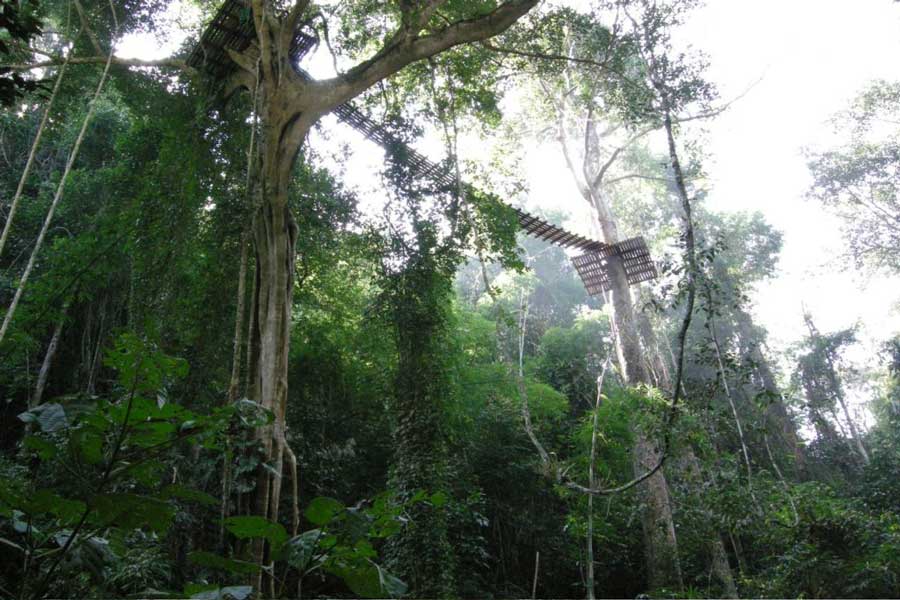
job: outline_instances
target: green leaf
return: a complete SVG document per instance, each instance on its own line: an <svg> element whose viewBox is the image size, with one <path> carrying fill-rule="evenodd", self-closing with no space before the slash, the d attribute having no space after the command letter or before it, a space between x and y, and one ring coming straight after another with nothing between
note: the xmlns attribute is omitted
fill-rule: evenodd
<svg viewBox="0 0 900 600"><path fill-rule="evenodd" d="M22 508L26 502L24 494L20 493L20 490L14 490L9 484L14 482L12 480L8 481L4 481L0 478L0 516L9 517L13 514L13 508Z"/></svg>
<svg viewBox="0 0 900 600"><path fill-rule="evenodd" d="M285 544L285 561L303 574L313 566L311 563L313 557L322 533L320 529L312 529L292 538Z"/></svg>
<svg viewBox="0 0 900 600"><path fill-rule="evenodd" d="M368 561L360 564L346 565L329 570L340 577L355 594L365 598L379 598L388 597L397 598L403 595L407 590L406 584L374 563Z"/></svg>
<svg viewBox="0 0 900 600"><path fill-rule="evenodd" d="M81 518L85 510L85 504L80 501L66 499L47 489L42 489L34 493L27 501L26 508L27 512L33 515L48 513L58 517L63 524L71 525Z"/></svg>
<svg viewBox="0 0 900 600"><path fill-rule="evenodd" d="M94 512L101 525L113 525L128 529L137 529L143 527L147 527L159 534L164 533L170 525L174 517L175 509L166 502L155 498L130 494L105 494L96 496L91 499L91 504L94 508Z"/></svg>
<svg viewBox="0 0 900 600"><path fill-rule="evenodd" d="M435 508L439 508L446 504L448 500L448 496L444 492L438 491L430 496L430 502Z"/></svg>
<svg viewBox="0 0 900 600"><path fill-rule="evenodd" d="M104 433L92 427L77 430L70 439L70 443L88 464L98 464L103 458L102 450L104 441Z"/></svg>
<svg viewBox="0 0 900 600"><path fill-rule="evenodd" d="M210 552L202 551L195 551L188 554L188 560L197 565L215 569L223 570L233 574L244 575L258 572L260 567L256 563L226 558Z"/></svg>
<svg viewBox="0 0 900 600"><path fill-rule="evenodd" d="M132 465L127 465L125 471L138 482L147 487L154 487L161 479L165 466L161 461L155 460L148 460Z"/></svg>
<svg viewBox="0 0 900 600"><path fill-rule="evenodd" d="M32 450L37 454L40 459L45 461L53 458L57 453L57 449L55 445L44 439L33 435L29 435L22 441L25 448Z"/></svg>
<svg viewBox="0 0 900 600"><path fill-rule="evenodd" d="M176 432L176 425L165 421L155 421L142 423L134 427L129 438L130 444L139 447L151 447L163 444L171 439Z"/></svg>
<svg viewBox="0 0 900 600"><path fill-rule="evenodd" d="M389 573L379 566L375 565L378 571L380 580L380 584L384 594L392 598L399 598L407 592L408 586L401 580L395 576Z"/></svg>
<svg viewBox="0 0 900 600"><path fill-rule="evenodd" d="M254 538L264 538L269 541L273 549L280 549L287 540L288 536L285 530L280 524L271 522L262 517L256 516L235 516L225 520L225 528L239 539Z"/></svg>
<svg viewBox="0 0 900 600"><path fill-rule="evenodd" d="M366 563L362 565L345 566L334 568L329 570L342 579L352 592L361 597L366 598L378 598L383 597L382 587L378 571L373 565Z"/></svg>
<svg viewBox="0 0 900 600"><path fill-rule="evenodd" d="M175 484L171 484L162 489L161 496L167 499L174 498L207 506L218 506L219 500L212 496L201 491Z"/></svg>
<svg viewBox="0 0 900 600"><path fill-rule="evenodd" d="M344 506L335 499L328 497L318 497L313 499L307 508L305 509L304 514L309 521L314 524L319 526L323 526L329 523L344 510Z"/></svg>

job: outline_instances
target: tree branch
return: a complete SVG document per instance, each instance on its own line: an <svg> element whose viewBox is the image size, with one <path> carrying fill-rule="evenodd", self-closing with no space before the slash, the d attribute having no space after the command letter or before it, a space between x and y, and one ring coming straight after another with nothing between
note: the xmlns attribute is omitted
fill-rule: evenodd
<svg viewBox="0 0 900 600"><path fill-rule="evenodd" d="M486 15L456 22L430 35L419 37L402 28L382 49L371 58L350 69L345 75L314 83L322 91L322 102L330 106L347 101L381 80L397 72L411 63L437 54L455 46L482 40L503 32L537 4L541 0L508 0Z"/></svg>
<svg viewBox="0 0 900 600"><path fill-rule="evenodd" d="M153 60L147 60L132 58L113 57L111 61L113 65L137 67L166 67L175 68L192 74L195 70L182 59L168 58ZM64 57L53 57L52 59L28 64L0 64L0 68L6 68L16 71L24 71L33 69L60 66L66 61ZM92 56L90 57L73 57L67 62L70 65L106 64L108 56Z"/></svg>
<svg viewBox="0 0 900 600"><path fill-rule="evenodd" d="M93 29L90 25L83 7L79 0L74 0L73 4L79 17L82 27L87 33L94 49L97 54L103 54L103 51L100 45L97 37Z"/></svg>
<svg viewBox="0 0 900 600"><path fill-rule="evenodd" d="M300 17L309 5L309 0L296 0L284 20L281 28L279 44L280 46L280 53L285 56L289 55L290 47L296 31Z"/></svg>

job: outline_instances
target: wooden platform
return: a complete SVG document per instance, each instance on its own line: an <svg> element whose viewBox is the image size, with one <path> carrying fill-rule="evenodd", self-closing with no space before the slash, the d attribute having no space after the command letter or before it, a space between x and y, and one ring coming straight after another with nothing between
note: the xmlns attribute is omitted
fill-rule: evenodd
<svg viewBox="0 0 900 600"><path fill-rule="evenodd" d="M203 33L199 43L193 50L187 61L188 65L204 72L215 78L224 78L237 67L227 54L226 48L240 53L257 39L250 4L243 0L225 0ZM317 37L307 34L301 26L295 33L290 50L291 60L296 66L302 57L318 43Z"/></svg>
<svg viewBox="0 0 900 600"><path fill-rule="evenodd" d="M591 295L598 296L611 289L611 280L608 268L608 260L617 254L623 262L628 282L631 286L657 277L657 271L645 242L642 236L621 241L614 245L573 258L573 263L584 283L587 290Z"/></svg>

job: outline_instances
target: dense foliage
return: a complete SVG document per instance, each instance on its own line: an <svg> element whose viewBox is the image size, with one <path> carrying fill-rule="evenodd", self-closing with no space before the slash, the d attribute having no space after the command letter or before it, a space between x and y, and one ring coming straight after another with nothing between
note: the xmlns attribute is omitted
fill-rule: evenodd
<svg viewBox="0 0 900 600"><path fill-rule="evenodd" d="M370 187L361 186L329 120L319 123L289 171L287 212L295 239L284 415L263 407L252 391L260 382L259 283L269 268L255 238L260 137L258 97L251 93L222 102L221 89L199 72L112 62L105 80L106 51L121 35L158 29L169 2L0 1L0 207L22 200L0 254L0 303L22 299L0 344L0 597L497 597L720 597L900 597L900 337L885 335L881 354L864 367L853 358L855 328L821 333L806 314L807 335L784 357L769 351L766 330L753 318L753 289L775 275L782 237L760 214L721 213L704 199L703 155L677 120L713 111L716 93L704 77L705 62L672 51L667 31L688 17L695 2L603 1L593 12L540 6L492 41L449 48L366 90L359 103L400 141L430 140L452 187L414 170L402 144L387 150ZM564 249L517 233L515 218L501 200L524 200L516 159L527 144L557 144L578 135L585 171L577 174L598 229L645 238L659 264L660 278L631 288L644 381L630 381L623 366L620 304L587 293ZM848 145L809 158L814 180L810 195L846 219L848 250L862 269L897 269L897 128L875 127L898 115L898 85L878 81L836 121L849 131ZM314 3L304 14L336 68L404 40L411 22L428 32L490 13L501 2ZM651 466L636 458L641 441L666 455L662 469L680 581L653 587L654 542L643 521L649 499L635 478ZM464 160L472 138L503 140L501 157L480 162ZM274 461L259 433L277 430L282 416L285 457ZM672 164L680 151L693 218L686 219ZM674 146L661 155L649 138L667 131ZM263 480L277 480L282 491L258 500ZM46 61L40 71L12 70L2 64ZM678 334L693 297L697 299L683 341ZM541 206L546 220L559 223L567 215ZM92 59L61 66L65 53ZM508 98L532 97L507 111ZM62 196L49 227L44 218ZM59 87L50 104L47 81Z"/></svg>

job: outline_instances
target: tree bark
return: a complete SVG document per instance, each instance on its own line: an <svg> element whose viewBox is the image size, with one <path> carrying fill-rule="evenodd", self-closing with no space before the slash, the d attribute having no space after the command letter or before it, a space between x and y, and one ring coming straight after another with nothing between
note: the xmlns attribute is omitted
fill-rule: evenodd
<svg viewBox="0 0 900 600"><path fill-rule="evenodd" d="M706 293L709 310L707 317L706 326L715 351L718 378L720 382L731 410L740 442L746 469L748 488L751 498L757 511L761 512L760 506L755 494L753 483L752 466L749 454L749 449L745 438L743 425L729 384L715 327L715 322L712 315L713 314L711 293L707 287Z"/></svg>
<svg viewBox="0 0 900 600"><path fill-rule="evenodd" d="M394 409L396 419L394 460L391 469L391 488L398 490L404 500L421 489L430 494L446 488L447 464L445 433L442 425L449 385L449 375L445 358L446 330L452 287L450 279L436 270L432 255L436 248L420 247L401 273L392 276L392 310L398 355ZM418 502L409 509L410 520L403 529L388 545L388 555L399 576L408 583L412 597L447 597L455 594L455 554L447 536L446 511Z"/></svg>
<svg viewBox="0 0 900 600"><path fill-rule="evenodd" d="M713 529L707 543L710 565L710 569L722 585L722 596L728 598L739 598L731 568L728 561L728 556L719 531ZM639 321L643 343L649 355L649 360L660 377L658 384L663 389L670 390L672 384L656 336L646 315L641 315ZM712 515L708 508L702 495L698 490L704 486L704 480L699 460L689 444L685 451L685 458L689 472L695 481L692 489L704 512L707 516L707 521L712 521Z"/></svg>
<svg viewBox="0 0 900 600"><path fill-rule="evenodd" d="M610 360L608 356L597 382L597 390L592 423L591 448L589 462L589 486L592 490L596 486L595 473L596 454L599 432L599 412L602 401L602 391L606 370ZM593 543L594 525L594 513L593 509L594 495L589 493L588 498L587 531L586 540L586 587L588 600L594 600L595 596L594 551ZM520 356L525 353L520 351Z"/></svg>
<svg viewBox="0 0 900 600"><path fill-rule="evenodd" d="M825 350L826 371L832 390L833 395L840 405L847 421L856 451L862 460L863 464L868 465L870 461L869 455L862 441L861 435L857 427L855 422L852 418L846 403L843 387L838 378L836 360L834 351L829 350ZM814 325L810 314L804 311L804 317L812 339L820 339L820 334ZM835 421L840 425L839 420L835 417Z"/></svg>
<svg viewBox="0 0 900 600"><path fill-rule="evenodd" d="M17 188L10 206L9 212L0 237L0 256L3 251L11 229L24 188L30 175L40 142L53 105L57 95L72 53L71 49L67 52L66 57L59 70L52 90L36 133Z"/></svg>
<svg viewBox="0 0 900 600"><path fill-rule="evenodd" d="M648 570L648 585L650 589L668 588L681 589L683 584L670 496L664 472L660 469L639 487L643 501L642 521ZM621 370L628 385L652 384L644 364L644 358L636 321L631 293L622 261L617 255L609 259L608 265L612 290L613 314L617 332L616 341L620 348L619 356L624 360ZM652 468L660 459L660 449L638 426L635 430L635 443L633 455L635 477ZM604 232L615 231L615 223L610 215L600 222ZM606 238L604 242L612 244L619 240Z"/></svg>
<svg viewBox="0 0 900 600"><path fill-rule="evenodd" d="M254 289L255 318L253 336L258 342L249 396L274 416L272 422L257 429L255 436L262 450L262 457L270 468L260 467L257 472L257 483L254 505L255 514L277 523L284 459L288 383L287 378L296 234L296 225L288 207L288 169L283 170L271 160L262 162L262 180L257 184L258 202L252 226L256 262L256 279ZM262 543L256 545L256 557L262 564L266 561ZM260 141L263 154L269 152L270 138Z"/></svg>
<svg viewBox="0 0 900 600"><path fill-rule="evenodd" d="M254 183L252 229L256 266L249 343L248 396L274 415L273 421L254 432L268 467L259 466L253 503L255 514L276 522L278 518L285 445L288 359L297 228L288 205L288 190L295 159L312 125L318 118L410 64L461 44L480 40L501 33L537 4L538 0L508 0L485 14L453 23L423 36L427 23L434 14L436 3L415 11L402 4L403 24L372 57L333 79L314 81L296 71L288 52L299 21L310 2L296 0L282 16L270 0L249 1L257 39L245 51L227 53L239 68L225 85L225 96L239 88L255 90L255 106L259 120L257 170L258 178ZM266 564L266 549L261 541L254 546L255 559L262 565ZM257 594L262 588L262 574L255 581ZM270 579L269 592L274 589Z"/></svg>
<svg viewBox="0 0 900 600"><path fill-rule="evenodd" d="M722 597L729 598L735 598L739 597L726 551L719 531L711 526L707 541L707 549L709 554L710 568L722 586ZM693 488L695 495L708 522L712 522L712 514L703 497L697 490L704 483L704 479L698 458L692 448L688 446L685 455L688 471L694 480L695 485Z"/></svg>
<svg viewBox="0 0 900 600"><path fill-rule="evenodd" d="M42 363L37 380L34 393L29 408L40 405L49 375L50 369L57 350L68 309L68 302L63 307L62 313L57 320Z"/></svg>

